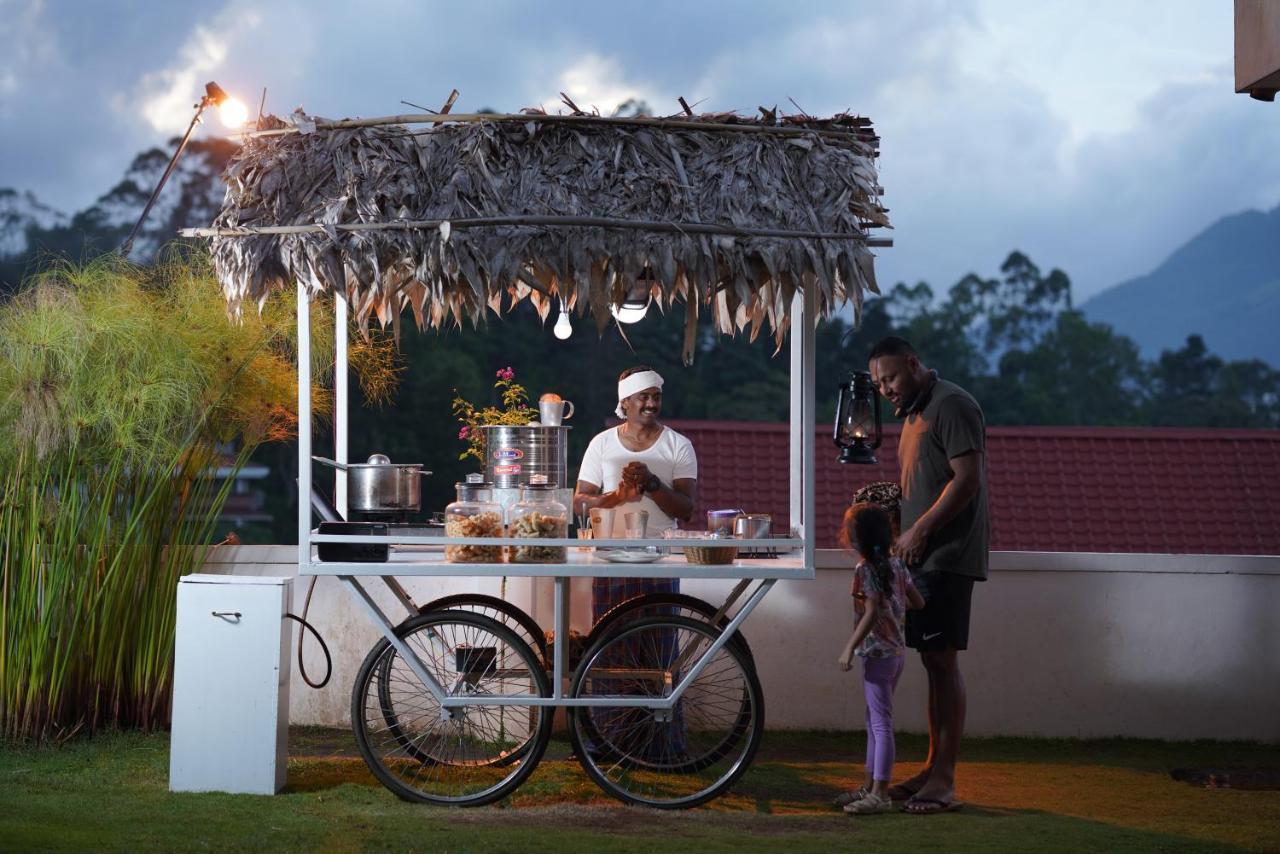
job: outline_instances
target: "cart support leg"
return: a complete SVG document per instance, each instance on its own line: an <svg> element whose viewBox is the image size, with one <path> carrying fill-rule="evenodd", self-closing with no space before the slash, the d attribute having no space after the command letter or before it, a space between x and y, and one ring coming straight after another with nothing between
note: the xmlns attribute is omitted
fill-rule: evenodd
<svg viewBox="0 0 1280 854"><path fill-rule="evenodd" d="M698 659L666 699L658 707L672 708L682 695L706 667L717 652L727 643L728 639L740 626L745 619L776 583L776 579L769 579L761 582L760 586L752 593L743 606L707 650Z"/></svg>
<svg viewBox="0 0 1280 854"><path fill-rule="evenodd" d="M396 633L393 626L384 613L364 587L353 576L339 576L339 580L354 594L357 601L361 603L375 624L416 676L420 679L437 701L444 705L446 693L442 686L431 676L415 653Z"/></svg>
<svg viewBox="0 0 1280 854"><path fill-rule="evenodd" d="M716 612L713 616L711 621L713 625L718 625L720 621L730 610L750 584L750 579L742 579L735 586L720 608Z"/></svg>
<svg viewBox="0 0 1280 854"><path fill-rule="evenodd" d="M391 576L378 576L390 590L400 603L408 612L410 617L418 615L420 608L395 577Z"/></svg>
<svg viewBox="0 0 1280 854"><path fill-rule="evenodd" d="M562 699L562 688L569 641L568 623L570 578L557 576L555 580L554 611L555 638L553 664L552 699Z"/></svg>

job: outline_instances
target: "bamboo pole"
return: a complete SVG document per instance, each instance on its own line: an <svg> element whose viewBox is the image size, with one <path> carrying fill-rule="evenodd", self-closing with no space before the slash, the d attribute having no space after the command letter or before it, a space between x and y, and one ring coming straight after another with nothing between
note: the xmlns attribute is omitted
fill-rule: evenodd
<svg viewBox="0 0 1280 854"><path fill-rule="evenodd" d="M817 135L838 138L854 138L867 143L879 142L871 127L871 120L861 117L853 117L848 121L856 126L850 129L790 127L745 122L741 124L648 117L611 117L588 115L514 114L472 114L418 113L390 116L315 122L316 130L330 130L392 125L492 122L528 122L613 125L728 132L759 133L793 136ZM297 127L242 132L242 139L285 135L299 132Z"/></svg>
<svg viewBox="0 0 1280 854"><path fill-rule="evenodd" d="M516 215L512 216L337 224L332 226L315 224L295 225L219 227L179 229L179 234L184 237L244 237L260 235L279 235L324 233L331 229L351 232L432 229L448 223L451 229L510 225L519 226L556 226L614 228L667 232L753 237L775 237L801 239L851 240L863 242L870 247L891 247L893 240L886 238L871 238L861 232L834 232L804 231L697 223L621 219L600 217Z"/></svg>

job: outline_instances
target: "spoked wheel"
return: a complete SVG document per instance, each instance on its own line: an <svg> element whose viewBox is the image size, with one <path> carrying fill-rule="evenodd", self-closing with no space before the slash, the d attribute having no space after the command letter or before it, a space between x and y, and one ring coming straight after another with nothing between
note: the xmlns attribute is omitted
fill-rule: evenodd
<svg viewBox="0 0 1280 854"><path fill-rule="evenodd" d="M510 793L532 772L546 748L551 729L552 709L533 706L500 706L471 704L444 709L388 640L384 639L375 644L363 662L353 688L352 719L358 748L375 776L394 793L407 800L452 805L475 806L491 803ZM510 629L483 615L458 611L434 611L407 620L395 631L448 696L483 697L522 695L550 696L549 681L536 653Z"/></svg>
<svg viewBox="0 0 1280 854"><path fill-rule="evenodd" d="M603 700L600 706L570 708L570 732L574 750L586 771L605 791L625 802L660 808L684 808L702 804L728 789L749 766L761 739L764 720L763 694L754 670L739 647L727 643L709 661L671 710L609 704L608 699L667 698L715 641L719 631L703 621L680 616L643 618L598 641L586 654L572 681L571 697Z"/></svg>
<svg viewBox="0 0 1280 854"><path fill-rule="evenodd" d="M541 662L546 662L546 643L544 634L536 622L522 610L500 598L481 594L464 593L441 597L426 604L419 609L420 614L443 610L455 610L476 613L493 619L510 629L533 649ZM389 730L393 735L401 735L394 709L394 702L389 690L389 680L382 678L380 684L382 708L392 711L387 717ZM410 756L424 762L439 761L417 747L413 740L406 737L403 741L405 750ZM530 731L525 744L502 759L499 764L512 762L521 758L531 745L536 732ZM389 667L395 657L388 657L382 666Z"/></svg>
<svg viewBox="0 0 1280 854"><path fill-rule="evenodd" d="M665 592L638 595L615 606L604 614L592 628L583 646L589 649L603 637L629 623L645 617L662 616L682 616L711 623L718 609L704 600L686 594ZM754 658L744 635L738 630L729 642L739 646L753 668ZM724 628L730 621L727 616L722 616L717 624L719 628Z"/></svg>
<svg viewBox="0 0 1280 854"><path fill-rule="evenodd" d="M496 620L512 630L523 640L545 661L547 650L546 639L543 631L536 621L521 609L498 597L481 594L464 593L446 596L433 600L420 608L420 614L438 610L460 610L478 613Z"/></svg>

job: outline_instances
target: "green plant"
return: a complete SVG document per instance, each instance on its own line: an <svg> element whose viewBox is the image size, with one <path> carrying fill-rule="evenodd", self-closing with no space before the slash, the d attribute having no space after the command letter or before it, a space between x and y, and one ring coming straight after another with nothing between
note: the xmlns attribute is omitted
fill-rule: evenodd
<svg viewBox="0 0 1280 854"><path fill-rule="evenodd" d="M452 405L454 414L462 425L457 438L467 442L467 449L458 456L460 460L473 456L483 465L485 461L485 438L481 426L512 426L525 425L535 418L537 413L530 407L526 389L515 381L515 371L509 366L496 371L494 389L499 393L501 407L492 405L479 408L463 398L456 390Z"/></svg>
<svg viewBox="0 0 1280 854"><path fill-rule="evenodd" d="M50 740L105 726L153 728L167 724L173 653L175 585L179 576L201 569L214 527L239 468L259 443L288 437L296 431L295 321L288 299L275 300L232 324L203 256L173 254L153 269L139 269L112 256L81 266L59 265L30 280L14 298L0 306L0 424L9 440L0 446L0 730L12 739ZM332 351L332 312L317 311L312 326L318 355ZM327 391L316 386L317 411L324 411ZM215 478L219 466L231 474Z"/></svg>

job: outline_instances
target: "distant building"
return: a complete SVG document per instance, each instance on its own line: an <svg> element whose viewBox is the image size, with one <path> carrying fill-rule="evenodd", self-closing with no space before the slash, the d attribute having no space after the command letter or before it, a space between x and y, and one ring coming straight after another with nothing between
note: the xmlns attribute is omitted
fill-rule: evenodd
<svg viewBox="0 0 1280 854"><path fill-rule="evenodd" d="M1247 93L1255 99L1272 102L1280 88L1280 3L1275 0L1235 0L1235 83L1237 93Z"/></svg>
<svg viewBox="0 0 1280 854"><path fill-rule="evenodd" d="M243 466L236 475L219 518L217 530L224 534L228 531L242 531L249 526L270 526L274 517L264 511L265 498L261 482L270 474L270 468L260 464L251 462ZM233 457L224 454L223 460L214 473L214 477L220 484L232 476L233 469L231 464Z"/></svg>

